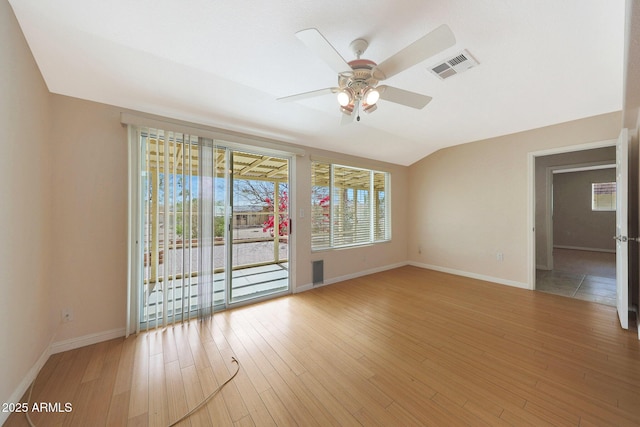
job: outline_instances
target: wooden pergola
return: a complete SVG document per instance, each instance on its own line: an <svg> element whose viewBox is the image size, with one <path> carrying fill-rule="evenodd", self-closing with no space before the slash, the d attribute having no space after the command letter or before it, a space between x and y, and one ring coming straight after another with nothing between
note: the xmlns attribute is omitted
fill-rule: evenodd
<svg viewBox="0 0 640 427"><path fill-rule="evenodd" d="M159 212L160 186L165 184L165 189L171 191L166 182L161 183L160 176L175 175L181 175L186 183L200 174L201 161L199 151L198 140L195 136L189 140L157 138L151 135L146 141L146 170L152 182L149 209L152 214L150 221L151 247L148 248L151 271L149 282L153 283L163 278L158 278L157 268L161 259L158 248L160 219ZM279 262L279 223L280 219L279 184L288 183L289 173L289 163L287 159L272 156L256 154L239 151L232 151L232 168L228 167L227 149L223 147L215 147L214 152L215 177L226 178L231 173L234 180L242 180L263 181L273 183L274 187L273 213L274 221L274 262Z"/></svg>

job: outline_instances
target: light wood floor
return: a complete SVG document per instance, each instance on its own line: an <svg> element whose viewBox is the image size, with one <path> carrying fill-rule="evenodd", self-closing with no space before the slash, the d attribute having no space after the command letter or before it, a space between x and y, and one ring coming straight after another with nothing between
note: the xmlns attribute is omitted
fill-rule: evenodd
<svg viewBox="0 0 640 427"><path fill-rule="evenodd" d="M180 425L207 426L297 425L301 426L500 425L572 425L577 426L640 425L640 345L636 332L619 329L614 307L504 286L412 267L405 267L258 304L218 313L209 322L194 322L125 339L118 339L52 356L39 375L32 400L36 402L72 402L72 413L33 414L36 425L117 426L167 425L192 407L234 372L231 356L236 355L242 367L238 376L202 410ZM24 415L13 414L6 426L26 426Z"/></svg>

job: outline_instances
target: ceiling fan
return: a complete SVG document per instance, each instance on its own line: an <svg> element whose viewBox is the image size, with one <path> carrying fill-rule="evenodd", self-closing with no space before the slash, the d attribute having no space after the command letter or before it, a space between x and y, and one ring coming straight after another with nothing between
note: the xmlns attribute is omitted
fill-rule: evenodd
<svg viewBox="0 0 640 427"><path fill-rule="evenodd" d="M369 45L365 39L356 39L349 45L357 59L347 62L317 29L311 28L299 31L295 34L305 45L313 51L331 68L338 73L338 86L298 94L279 98L280 101L294 101L332 93L337 94L337 99L343 114L342 119L343 123L352 122L354 110L359 121L359 108L368 114L376 110L378 98L417 109L421 109L431 101L431 97L414 92L386 85L378 85L378 83L399 73L456 44L455 36L447 25L442 25L398 52L379 64L367 59L360 58Z"/></svg>

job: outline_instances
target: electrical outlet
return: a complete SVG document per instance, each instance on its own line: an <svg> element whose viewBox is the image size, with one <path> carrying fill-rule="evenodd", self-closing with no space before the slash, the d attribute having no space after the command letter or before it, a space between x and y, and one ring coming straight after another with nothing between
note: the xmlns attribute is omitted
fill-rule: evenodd
<svg viewBox="0 0 640 427"><path fill-rule="evenodd" d="M74 320L73 311L71 308L64 308L62 311L62 322L64 323L69 322Z"/></svg>
<svg viewBox="0 0 640 427"><path fill-rule="evenodd" d="M504 254L501 252L497 252L496 255L496 260L500 262L504 261Z"/></svg>

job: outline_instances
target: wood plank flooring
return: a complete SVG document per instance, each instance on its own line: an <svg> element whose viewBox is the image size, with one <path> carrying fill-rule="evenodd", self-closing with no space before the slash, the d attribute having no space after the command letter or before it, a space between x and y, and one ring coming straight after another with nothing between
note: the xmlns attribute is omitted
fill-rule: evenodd
<svg viewBox="0 0 640 427"><path fill-rule="evenodd" d="M203 408L180 426L333 426L571 425L575 426L640 425L640 343L635 332L620 330L614 307L504 286L412 267L404 267L217 314L207 322L196 321L123 339L118 339L51 356L39 375L32 397L33 402L70 402L74 409L68 413L32 413L36 426L166 426L196 405L234 372L233 355L242 366L237 377ZM24 414L12 414L5 426L27 426Z"/></svg>

